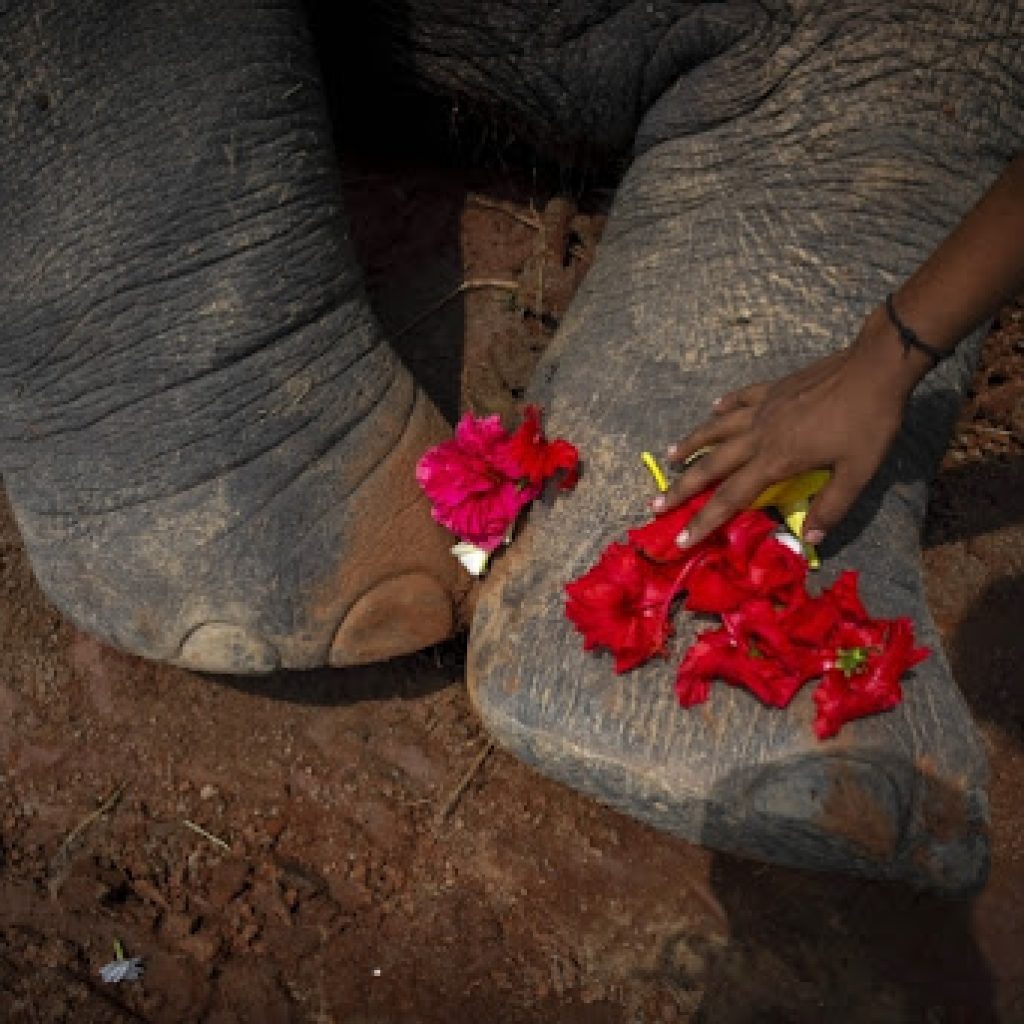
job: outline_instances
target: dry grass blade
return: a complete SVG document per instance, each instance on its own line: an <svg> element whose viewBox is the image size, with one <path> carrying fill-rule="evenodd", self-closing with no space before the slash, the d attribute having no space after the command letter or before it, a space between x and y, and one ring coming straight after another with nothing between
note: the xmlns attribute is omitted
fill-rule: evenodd
<svg viewBox="0 0 1024 1024"><path fill-rule="evenodd" d="M488 289L504 290L515 293L519 291L519 282L508 280L487 278L485 279L472 279L465 281L445 295L415 317L407 324L392 334L392 338L400 337L416 327L423 321L437 312L462 293L473 290Z"/></svg>
<svg viewBox="0 0 1024 1024"><path fill-rule="evenodd" d="M217 846L229 852L231 851L231 847L226 841L210 832L196 823L188 819L182 819L182 823L191 830Z"/></svg>
<svg viewBox="0 0 1024 1024"><path fill-rule="evenodd" d="M65 856L73 843L80 836L94 823L113 809L121 798L127 787L127 783L121 783L114 790L100 805L73 828L64 839L52 859L51 863L57 862Z"/></svg>
<svg viewBox="0 0 1024 1024"><path fill-rule="evenodd" d="M491 753L495 748L494 740L489 740L459 781L440 808L435 817L435 826L443 824L457 805L462 796Z"/></svg>
<svg viewBox="0 0 1024 1024"><path fill-rule="evenodd" d="M535 230L541 230L543 226L541 219L535 212L525 213L510 204L477 195L469 195L468 204L478 207L498 211L523 224Z"/></svg>

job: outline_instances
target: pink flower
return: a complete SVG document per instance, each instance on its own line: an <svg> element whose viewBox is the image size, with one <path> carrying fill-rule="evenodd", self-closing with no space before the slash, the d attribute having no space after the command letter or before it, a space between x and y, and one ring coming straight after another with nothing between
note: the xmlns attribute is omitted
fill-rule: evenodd
<svg viewBox="0 0 1024 1024"><path fill-rule="evenodd" d="M508 534L523 508L539 495L541 488L521 480L521 470L507 455L509 437L497 415L478 419L467 412L457 425L454 437L433 447L423 455L416 467L417 480L431 502L433 518L463 540L489 552L498 547Z"/></svg>

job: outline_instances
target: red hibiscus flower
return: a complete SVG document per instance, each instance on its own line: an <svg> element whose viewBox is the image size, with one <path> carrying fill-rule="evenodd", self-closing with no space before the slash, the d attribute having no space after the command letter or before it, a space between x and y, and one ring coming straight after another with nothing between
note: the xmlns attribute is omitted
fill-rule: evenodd
<svg viewBox="0 0 1024 1024"><path fill-rule="evenodd" d="M690 706L707 698L712 680L718 678L730 684L746 688L768 706L786 707L806 681L822 672L822 658L819 652L794 644L784 629L779 610L769 600L752 600L725 616L723 628L701 634L687 652L677 674L676 691L681 705Z"/></svg>
<svg viewBox="0 0 1024 1024"><path fill-rule="evenodd" d="M842 623L857 624L872 622L857 593L858 573L849 569L843 572L833 585L816 597L812 597L802 589L793 593L785 606L783 618L785 628L793 641L810 647L829 648L833 634Z"/></svg>
<svg viewBox="0 0 1024 1024"><path fill-rule="evenodd" d="M713 548L699 554L688 567L684 580L686 591L686 606L690 611L721 612L731 611L752 598L768 598L786 603L804 593L804 581L807 576L807 561L772 537L766 537L758 546L751 560L744 563L740 554L732 548Z"/></svg>
<svg viewBox="0 0 1024 1024"><path fill-rule="evenodd" d="M687 549L680 549L675 539L712 494L714 489L708 489L628 534L629 542L653 559L680 565L682 582L688 592L685 607L693 611L717 613L733 610L752 596L774 596L783 601L802 591L806 573L806 560L772 537L778 525L761 510L745 510L699 544Z"/></svg>
<svg viewBox="0 0 1024 1024"><path fill-rule="evenodd" d="M835 736L845 722L892 708L903 698L900 680L905 672L931 654L928 648L915 648L912 624L908 618L868 621L858 624L843 621L832 636L833 650L828 670L813 695L817 711L813 728L820 739Z"/></svg>
<svg viewBox="0 0 1024 1024"><path fill-rule="evenodd" d="M772 536L764 536L750 557L745 549L730 546L712 547L694 560L684 577L687 594L685 606L689 610L710 613L724 613L734 610L751 598L768 598L785 603L803 594L807 568L805 560ZM770 529L775 526L769 521Z"/></svg>
<svg viewBox="0 0 1024 1024"><path fill-rule="evenodd" d="M675 570L653 563L628 545L613 544L606 548L597 564L582 577L567 584L566 615L584 637L584 649L604 646L615 655L615 672L622 673L637 666L652 656L664 652L665 643L671 632L668 611L677 583Z"/></svg>
<svg viewBox="0 0 1024 1024"><path fill-rule="evenodd" d="M809 647L825 648L830 637L841 621L841 616L835 604L829 600L826 595L812 597L804 593L795 595L785 607L782 614L784 625L793 641Z"/></svg>
<svg viewBox="0 0 1024 1024"><path fill-rule="evenodd" d="M721 528L721 539L731 564L739 571L746 572L760 547L768 540L784 548L771 536L778 527L777 523L761 510L748 509L738 514Z"/></svg>
<svg viewBox="0 0 1024 1024"><path fill-rule="evenodd" d="M577 448L564 439L546 440L541 427L539 408L533 404L525 408L523 421L504 447L504 452L518 470L519 475L527 479L531 485L538 486L559 472L563 474L559 484L560 489L568 490L575 486L578 479L578 467L579 457Z"/></svg>
<svg viewBox="0 0 1024 1024"><path fill-rule="evenodd" d="M784 668L781 664L762 654L755 648L746 650L736 645L725 628L702 634L688 651L677 673L676 686L677 697L682 706L691 706L706 699L710 691L710 684L716 678L747 689L767 705L785 708L804 681L798 672Z"/></svg>
<svg viewBox="0 0 1024 1024"><path fill-rule="evenodd" d="M757 547L747 567L747 577L753 592L763 596L770 596L777 602L788 604L804 593L807 574L807 560L773 535L763 539Z"/></svg>
<svg viewBox="0 0 1024 1024"><path fill-rule="evenodd" d="M749 511L740 514L690 551L690 561L684 578L687 595L685 606L689 610L712 613L719 613L734 609L755 592L748 577L750 561L759 544L771 533L775 525L764 513Z"/></svg>
<svg viewBox="0 0 1024 1024"><path fill-rule="evenodd" d="M751 596L743 576L735 570L726 552L719 548L709 548L693 559L687 567L684 579L687 593L684 606L691 611L718 614L735 609Z"/></svg>
<svg viewBox="0 0 1024 1024"><path fill-rule="evenodd" d="M858 573L853 570L845 570L836 580L822 595L836 607L844 620L848 622L863 623L872 621L858 594Z"/></svg>
<svg viewBox="0 0 1024 1024"><path fill-rule="evenodd" d="M893 707L901 700L900 676L930 653L915 646L910 620L872 620L859 597L857 573L847 570L818 597L806 593L807 563L801 555L775 537L776 523L761 511L747 510L691 548L679 549L675 540L713 493L710 488L628 534L629 544L612 544L589 574L568 585L567 615L585 637L585 647L605 646L615 654L615 670L621 673L664 651L671 628L667 613L673 597L685 590L687 609L722 615L722 628L702 632L688 650L677 672L676 690L679 703L687 708L707 700L715 678L747 689L767 705L784 709L808 680L824 676L813 695L817 711L814 728L820 739L835 735L846 721Z"/></svg>
<svg viewBox="0 0 1024 1024"><path fill-rule="evenodd" d="M690 549L682 549L676 544L676 539L693 517L707 502L714 490L708 488L674 508L655 518L643 526L628 531L629 543L654 560L665 562L679 562L692 559L697 551L704 550L705 542Z"/></svg>

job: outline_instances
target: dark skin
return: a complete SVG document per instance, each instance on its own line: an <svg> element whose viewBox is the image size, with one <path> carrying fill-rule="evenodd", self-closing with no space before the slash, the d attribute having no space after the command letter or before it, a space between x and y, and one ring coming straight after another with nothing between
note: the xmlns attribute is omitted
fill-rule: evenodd
<svg viewBox="0 0 1024 1024"><path fill-rule="evenodd" d="M831 468L833 478L811 503L802 534L807 543L817 544L844 516L882 461L899 428L909 395L934 362L925 352L906 350L882 303L868 315L856 339L849 346L780 380L756 384L728 393L714 402L712 416L667 451L670 462L680 464L706 445L715 449L686 470L653 505L655 513L671 508L718 480L718 490L676 542L690 547L751 503L769 485L812 469ZM895 294L893 301L898 317L931 346L947 352L1024 289L1024 157L1015 158L979 202Z"/></svg>

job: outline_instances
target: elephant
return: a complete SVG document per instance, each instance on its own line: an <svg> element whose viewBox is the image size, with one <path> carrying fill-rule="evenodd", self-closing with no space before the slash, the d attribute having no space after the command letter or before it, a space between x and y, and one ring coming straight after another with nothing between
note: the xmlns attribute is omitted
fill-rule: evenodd
<svg viewBox="0 0 1024 1024"><path fill-rule="evenodd" d="M455 630L469 587L414 482L416 459L451 429L387 344L364 293L333 160L332 131L314 44L351 53L370 30L387 44L386 72L503 120L542 154L624 169L597 258L536 375L529 398L544 405L550 430L579 445L585 472L571 500L541 501L481 592L470 630L467 677L474 706L497 741L546 774L667 831L722 849L800 867L848 871L964 893L983 884L988 858L985 756L924 600L918 550L928 482L940 459L981 343L976 335L918 386L893 451L841 528L825 542L823 580L855 567L874 614L909 614L934 656L916 669L899 709L851 724L835 741L814 740L804 694L786 713L769 712L746 694L720 686L703 712L677 708L660 663L614 679L605 660L583 652L563 613L563 584L590 566L600 548L645 516L639 451L678 437L704 416L711 395L786 372L851 340L862 318L939 242L1024 142L1024 12L1017 4L703 0L381 0L336 15L335 39L313 38L306 9L293 0L25 2L0 8L0 401L0 470L34 572L49 600L79 627L128 652L209 673L255 673L382 660L441 641ZM678 641L685 645L697 626L682 621Z"/></svg>

